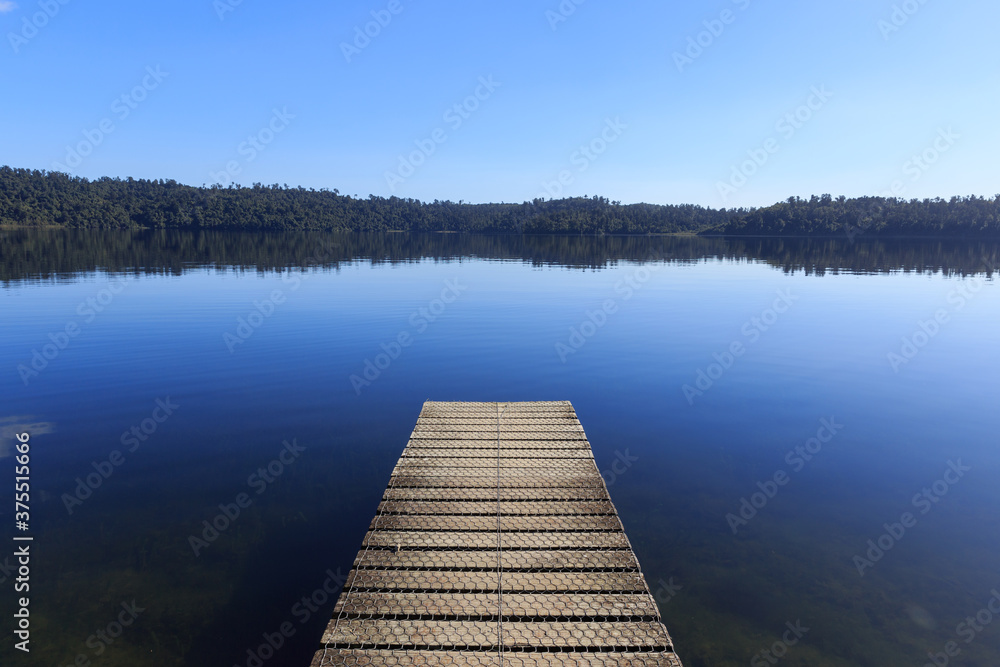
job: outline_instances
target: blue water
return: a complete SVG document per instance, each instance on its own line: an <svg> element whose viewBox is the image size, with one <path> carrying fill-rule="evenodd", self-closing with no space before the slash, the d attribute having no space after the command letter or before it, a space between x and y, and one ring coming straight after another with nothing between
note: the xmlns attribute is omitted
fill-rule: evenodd
<svg viewBox="0 0 1000 667"><path fill-rule="evenodd" d="M685 665L747 665L780 640L788 622L810 628L780 661L785 665L922 665L953 640L962 653L951 664L991 666L1000 663L1000 615L973 631L963 621L986 607L1000 580L1000 456L997 451L1000 293L987 259L996 248L839 244L833 252L788 241L779 249L647 240L646 245L684 245L665 262L589 239L584 250L487 249L443 238L406 252L384 247L302 267L301 254L278 236L265 241L277 249L267 261L232 259L217 247L191 248L157 260L152 240L137 237L113 261L100 251L83 251L64 265L34 265L31 235L5 241L0 306L0 464L13 477L13 433L32 433L32 655L15 655L8 640L0 650L5 664L69 665L81 654L101 665L244 665L265 634L288 622L295 632L266 664L306 664L332 611L334 596L313 607L299 604L339 571L345 575L424 400L572 400ZM132 600L144 611L109 646L94 637ZM210 542L203 527L242 494L251 502ZM65 330L79 327L62 350L44 347ZM10 503L1 504L5 537L13 533ZM302 450L266 471L292 441ZM908 511L913 519L902 534L893 526ZM880 538L890 549L865 555ZM250 234L230 245L254 248ZM101 485L76 489L89 475Z"/></svg>

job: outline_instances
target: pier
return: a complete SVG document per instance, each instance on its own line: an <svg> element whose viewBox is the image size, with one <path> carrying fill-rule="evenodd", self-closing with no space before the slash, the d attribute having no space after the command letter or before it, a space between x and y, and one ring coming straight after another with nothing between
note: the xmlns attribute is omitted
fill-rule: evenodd
<svg viewBox="0 0 1000 667"><path fill-rule="evenodd" d="M310 667L341 665L514 665L528 667L539 665L681 665L594 459L586 436L570 402L486 403L426 402L391 478Z"/></svg>

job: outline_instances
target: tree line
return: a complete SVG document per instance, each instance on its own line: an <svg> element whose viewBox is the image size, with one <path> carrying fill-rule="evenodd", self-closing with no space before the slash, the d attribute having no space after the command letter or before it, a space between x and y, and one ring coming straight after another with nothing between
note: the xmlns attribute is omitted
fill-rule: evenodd
<svg viewBox="0 0 1000 667"><path fill-rule="evenodd" d="M863 236L949 237L1000 237L1000 194L990 199L976 196L912 200L878 197L845 198L822 195L804 199L794 197L769 207L737 210L730 220L713 231L725 235L739 236L749 235L834 236L844 235L851 240Z"/></svg>
<svg viewBox="0 0 1000 667"><path fill-rule="evenodd" d="M604 235L680 234L849 236L947 236L970 237L1000 236L1000 194L992 199L974 196L906 201L879 197L846 198L827 195L790 199L766 208L714 209L693 205L621 204L600 196L483 204L443 201L423 202L408 198L370 196L366 199L346 196L334 190L269 185L192 187L169 180L102 178L94 180L53 172L4 167L0 167L0 225L10 226L118 229L303 230L370 232L460 232L494 234L559 234Z"/></svg>

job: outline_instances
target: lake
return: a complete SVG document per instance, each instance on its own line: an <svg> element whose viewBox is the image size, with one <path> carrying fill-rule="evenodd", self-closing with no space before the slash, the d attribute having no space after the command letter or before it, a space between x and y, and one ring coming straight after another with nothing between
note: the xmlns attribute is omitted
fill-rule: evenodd
<svg viewBox="0 0 1000 667"><path fill-rule="evenodd" d="M0 462L11 480L16 432L31 433L32 664L66 667L82 656L96 665L247 665L263 637L289 622L294 631L265 665L306 665L332 612L337 583L348 571L424 400L468 401L572 400L679 654L688 667L769 664L775 654L783 665L923 665L952 651L951 664L995 666L1000 647L1000 611L999 289L1000 244L951 241L526 237L9 229L0 231ZM0 552L2 587L12 587L12 546ZM8 545L15 529L12 503L4 500L0 513ZM780 645L790 623L803 635L793 646ZM15 655L9 638L0 649L5 665Z"/></svg>

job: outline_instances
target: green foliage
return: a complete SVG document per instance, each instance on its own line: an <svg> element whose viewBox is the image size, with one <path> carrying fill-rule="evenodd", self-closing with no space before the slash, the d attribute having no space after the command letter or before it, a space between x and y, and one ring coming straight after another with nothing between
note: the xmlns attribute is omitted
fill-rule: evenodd
<svg viewBox="0 0 1000 667"><path fill-rule="evenodd" d="M526 203L470 204L435 200L432 204L398 197L357 199L332 191L274 185L191 187L168 180L101 178L93 181L60 173L0 167L0 225L117 229L183 228L209 230L240 229L263 230L327 230L369 232L465 232L499 234L643 234L708 233L728 235L944 235L973 236L1000 235L1000 195L991 200L978 197L908 201L871 197L852 199L813 196L809 201L796 198L761 209L716 210L694 205L620 204L599 196L556 200L536 199Z"/></svg>
<svg viewBox="0 0 1000 667"><path fill-rule="evenodd" d="M938 199L910 200L876 197L864 197L855 199L833 198L826 194L808 199L793 198L766 208L734 210L728 223L712 231L724 235L763 235L818 236L847 235L853 239L861 236L980 237L1000 235L1000 194L992 199L980 197L954 197L949 200Z"/></svg>
<svg viewBox="0 0 1000 667"><path fill-rule="evenodd" d="M60 173L1 167L0 172L0 225L120 229L191 228L207 229L305 230L442 232L624 234L693 232L726 222L726 215L697 206L618 205L600 197L547 201L541 199L520 204L470 204L436 201L429 203L395 197L356 199L332 191L264 185L200 188L181 185L174 181L101 178L93 181Z"/></svg>

